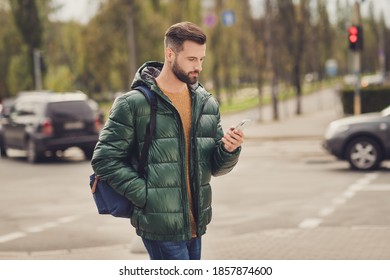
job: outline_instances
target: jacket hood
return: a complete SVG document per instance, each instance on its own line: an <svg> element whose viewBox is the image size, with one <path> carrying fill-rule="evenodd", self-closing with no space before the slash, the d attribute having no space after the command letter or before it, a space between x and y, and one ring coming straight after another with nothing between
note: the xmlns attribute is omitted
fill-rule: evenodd
<svg viewBox="0 0 390 280"><path fill-rule="evenodd" d="M163 65L163 63L154 61L150 61L143 64L137 71L131 85L131 89L133 89L138 86L141 85L146 85L150 87L152 86L150 85L156 84L155 79L160 73L162 69ZM196 90L200 85L197 81L197 83L189 85L189 86L192 90Z"/></svg>

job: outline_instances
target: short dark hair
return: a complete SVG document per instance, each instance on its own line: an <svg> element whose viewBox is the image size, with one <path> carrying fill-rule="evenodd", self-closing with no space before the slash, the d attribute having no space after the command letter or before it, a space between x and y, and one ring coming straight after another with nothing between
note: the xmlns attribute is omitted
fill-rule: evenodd
<svg viewBox="0 0 390 280"><path fill-rule="evenodd" d="M207 38L205 34L200 27L193 23L189 22L181 22L173 25L166 31L164 43L166 48L169 47L175 52L180 52L183 48L183 43L188 40L202 45L206 43Z"/></svg>

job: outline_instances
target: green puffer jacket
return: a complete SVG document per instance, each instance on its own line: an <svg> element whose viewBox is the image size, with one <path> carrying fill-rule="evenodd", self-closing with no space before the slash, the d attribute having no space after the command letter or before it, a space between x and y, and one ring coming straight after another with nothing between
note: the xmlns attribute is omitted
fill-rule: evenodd
<svg viewBox="0 0 390 280"><path fill-rule="evenodd" d="M150 106L143 95L135 89L116 99L113 105L108 119L101 133L93 155L92 166L95 173L105 180L120 193L127 197L136 206L131 218L131 223L136 229L138 235L147 239L160 240L182 241L191 239L189 202L188 198L185 153L186 155L184 132L179 114L170 101L156 85L154 78L159 74L163 64L156 62L148 62L139 69L132 85L132 89L140 84L148 85L157 96L158 104L156 127L148 154L145 179L137 173L139 155L144 142L144 136L150 117ZM225 174L232 170L238 160L240 148L232 154L223 149L221 139L223 135L217 101L200 85L194 89L190 87L193 113L191 135L191 159L190 174L193 197L194 214L197 225L196 231L198 236L204 234L212 216L211 201L211 175L217 176Z"/></svg>

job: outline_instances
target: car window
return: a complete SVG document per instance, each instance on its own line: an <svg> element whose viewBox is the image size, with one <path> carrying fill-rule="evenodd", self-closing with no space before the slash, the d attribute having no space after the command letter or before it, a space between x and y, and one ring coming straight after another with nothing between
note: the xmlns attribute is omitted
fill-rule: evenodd
<svg viewBox="0 0 390 280"><path fill-rule="evenodd" d="M16 115L21 116L34 115L38 115L42 110L42 104L37 102L26 102L22 101L20 102L16 102L13 111Z"/></svg>
<svg viewBox="0 0 390 280"><path fill-rule="evenodd" d="M76 116L87 119L92 117L93 113L90 107L86 102L87 101L82 101L76 100L78 101L73 101L55 102L49 103L47 109L47 115L50 117L61 117Z"/></svg>

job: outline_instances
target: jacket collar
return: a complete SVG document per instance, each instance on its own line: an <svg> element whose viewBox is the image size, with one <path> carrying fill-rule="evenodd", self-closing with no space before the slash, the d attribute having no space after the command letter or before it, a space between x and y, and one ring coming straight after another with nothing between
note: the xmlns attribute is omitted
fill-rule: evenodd
<svg viewBox="0 0 390 280"><path fill-rule="evenodd" d="M160 73L163 66L163 63L154 61L151 61L144 63L137 71L133 81L131 85L131 89L133 89L138 86L142 84L146 85L150 87L154 84L156 84L155 79ZM203 87L198 81L197 83L189 85L188 84L189 88L192 92L196 92L199 87L203 88Z"/></svg>

